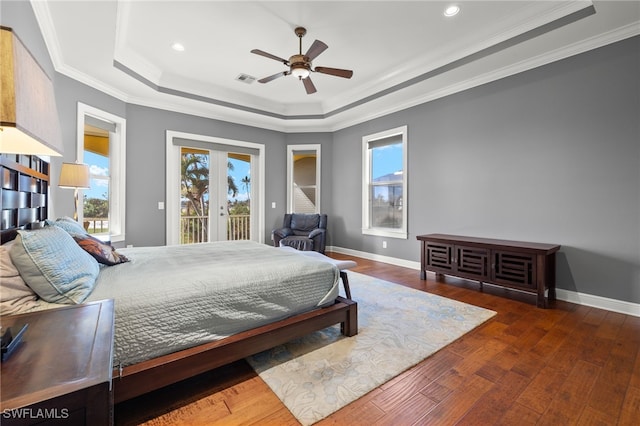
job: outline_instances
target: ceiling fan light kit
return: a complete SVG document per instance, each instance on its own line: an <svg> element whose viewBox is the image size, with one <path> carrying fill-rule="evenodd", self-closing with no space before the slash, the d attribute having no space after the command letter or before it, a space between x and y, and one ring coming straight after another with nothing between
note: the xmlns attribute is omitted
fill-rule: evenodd
<svg viewBox="0 0 640 426"><path fill-rule="evenodd" d="M310 66L304 60L304 56L300 55L294 55L289 60L291 64L290 69L292 75L297 78L302 79L307 78L310 74Z"/></svg>
<svg viewBox="0 0 640 426"><path fill-rule="evenodd" d="M311 71L335 76L350 79L354 71L342 69L323 67L312 68L312 61L329 47L326 44L316 39L304 55L302 52L302 38L306 33L306 29L302 27L297 27L294 31L299 39L299 53L293 55L287 60L258 49L251 50L252 53L278 61L289 67L288 71L281 72L258 80L261 83L267 83L280 77L288 75L292 75L302 81L308 95L316 92L316 88L310 78Z"/></svg>

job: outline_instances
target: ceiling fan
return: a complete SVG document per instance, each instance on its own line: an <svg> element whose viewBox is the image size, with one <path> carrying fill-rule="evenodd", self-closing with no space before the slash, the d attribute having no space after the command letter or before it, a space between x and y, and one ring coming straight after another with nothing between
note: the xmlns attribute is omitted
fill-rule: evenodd
<svg viewBox="0 0 640 426"><path fill-rule="evenodd" d="M285 71L257 80L261 83L267 83L280 77L288 75L293 75L303 82L307 94L311 94L316 92L316 88L310 78L310 72L316 72L346 78L351 78L354 72L349 70L325 67L318 67L312 68L312 61L329 47L326 44L316 39L304 55L302 53L302 38L306 33L306 29L302 27L297 27L294 31L299 38L299 54L292 55L288 60L281 58L258 49L251 50L252 53L276 60L289 67L289 71Z"/></svg>

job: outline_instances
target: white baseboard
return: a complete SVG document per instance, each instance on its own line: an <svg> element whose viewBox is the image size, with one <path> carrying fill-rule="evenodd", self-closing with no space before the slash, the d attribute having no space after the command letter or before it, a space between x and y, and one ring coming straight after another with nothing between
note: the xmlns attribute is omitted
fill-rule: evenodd
<svg viewBox="0 0 640 426"><path fill-rule="evenodd" d="M633 316L640 317L640 304L613 299L600 296L577 292L556 288L556 299L587 306L594 307Z"/></svg>
<svg viewBox="0 0 640 426"><path fill-rule="evenodd" d="M633 316L640 317L640 304L588 294L556 288L556 299L568 302L597 308L629 315ZM376 254L333 246L329 246L325 249L328 251L345 254L408 268L420 271L420 262L407 260Z"/></svg>
<svg viewBox="0 0 640 426"><path fill-rule="evenodd" d="M327 246L325 251L340 253L363 258L365 259L377 261L407 268L414 269L418 272L420 269L420 262L412 261L376 254L354 250L340 247L332 246Z"/></svg>

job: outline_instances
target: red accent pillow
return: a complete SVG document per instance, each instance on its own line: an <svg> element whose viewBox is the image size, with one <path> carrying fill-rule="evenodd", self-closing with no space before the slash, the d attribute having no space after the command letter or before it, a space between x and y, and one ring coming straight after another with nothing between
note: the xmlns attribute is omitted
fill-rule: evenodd
<svg viewBox="0 0 640 426"><path fill-rule="evenodd" d="M73 234L73 238L79 245L82 248L92 256L100 263L109 266L111 266L130 261L127 257L119 253L110 245L90 235L86 234L82 235L78 234Z"/></svg>

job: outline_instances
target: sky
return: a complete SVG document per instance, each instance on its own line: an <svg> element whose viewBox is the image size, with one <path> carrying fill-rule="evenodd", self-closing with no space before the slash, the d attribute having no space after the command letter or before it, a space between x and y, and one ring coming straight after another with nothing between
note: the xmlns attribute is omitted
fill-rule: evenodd
<svg viewBox="0 0 640 426"><path fill-rule="evenodd" d="M398 171L402 166L402 147L400 143L397 145L390 145L376 149L376 156L374 160L374 177L378 177ZM239 191L235 198L238 200L245 200L248 198L242 180L245 176L250 176L250 163L234 159L229 159L235 168L230 173L236 183ZM108 158L86 151L84 152L84 163L90 165L90 173L93 175L106 175L108 168ZM85 189L83 193L88 198L105 198L103 195L108 191L106 185L98 179L91 179L91 189ZM228 195L228 199L232 200L231 195Z"/></svg>
<svg viewBox="0 0 640 426"><path fill-rule="evenodd" d="M101 175L106 176L108 168L108 160L106 157L86 151L84 153L83 163L90 165L90 175ZM109 191L105 183L97 179L91 179L90 183L91 187L83 190L83 195L89 198L94 198L107 199L102 195Z"/></svg>
<svg viewBox="0 0 640 426"><path fill-rule="evenodd" d="M375 148L373 152L373 167L372 174L374 179L390 174L392 174L402 169L403 162L402 149L402 144L394 144L392 145L388 145Z"/></svg>
<svg viewBox="0 0 640 426"><path fill-rule="evenodd" d="M250 176L250 163L234 159L230 159L234 169L230 173L234 180L239 191L235 198L231 198L231 195L227 195L229 200L246 200L248 197L242 179L246 176ZM90 174L106 176L108 168L108 160L106 157L85 151L83 162L90 166ZM108 191L106 184L99 179L91 179L90 188L83 190L83 194L88 198L97 198L106 199L105 195Z"/></svg>
<svg viewBox="0 0 640 426"><path fill-rule="evenodd" d="M229 171L229 174L233 177L235 182L238 189L238 193L234 199L239 200L245 200L249 198L244 184L242 183L242 179L246 176L250 177L250 163L248 162L234 159L230 159L229 161L233 164L234 171ZM227 199L232 199L230 194Z"/></svg>

